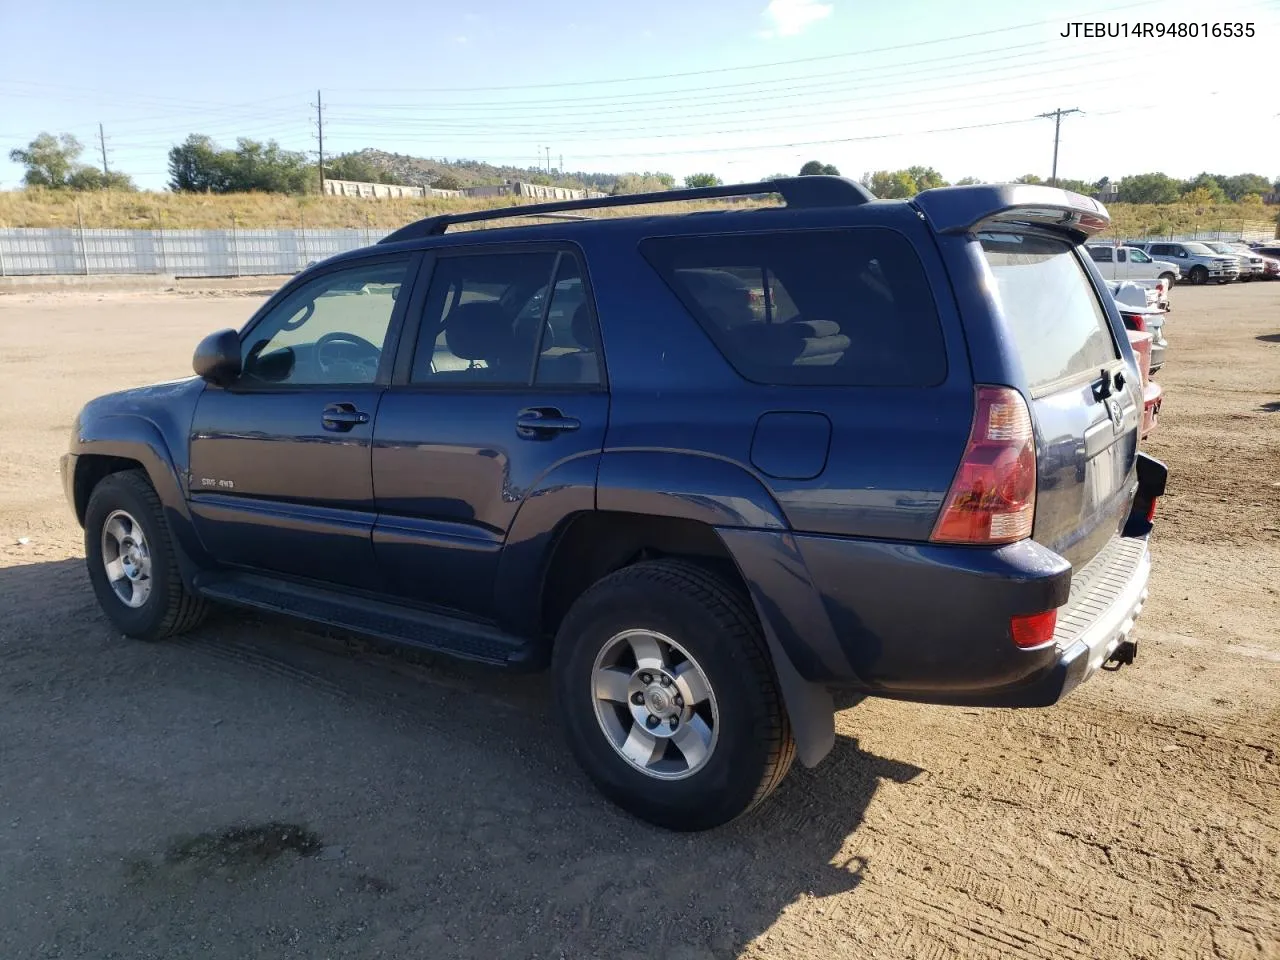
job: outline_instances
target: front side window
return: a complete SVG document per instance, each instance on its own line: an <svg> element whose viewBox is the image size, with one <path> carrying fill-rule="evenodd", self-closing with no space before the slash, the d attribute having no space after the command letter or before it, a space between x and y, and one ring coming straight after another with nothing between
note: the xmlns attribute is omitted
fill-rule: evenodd
<svg viewBox="0 0 1280 960"><path fill-rule="evenodd" d="M300 386L332 384L370 384L376 379L392 316L411 260L406 256L353 265L323 273L292 291L249 331L242 344L242 380L243 385Z"/></svg>
<svg viewBox="0 0 1280 960"><path fill-rule="evenodd" d="M1136 249L1129 250L1129 258L1132 263L1150 263L1151 261L1147 255L1141 251Z"/></svg>
<svg viewBox="0 0 1280 960"><path fill-rule="evenodd" d="M993 233L980 235L983 253L996 281L997 293L1031 390L1086 374L1094 375L1120 357L1105 313L1087 274L1068 243L1035 235Z"/></svg>
<svg viewBox="0 0 1280 960"><path fill-rule="evenodd" d="M1122 263L1127 262L1127 251L1122 248L1116 250L1116 257L1117 261Z"/></svg>
<svg viewBox="0 0 1280 960"><path fill-rule="evenodd" d="M1109 263L1113 261L1113 250L1109 247L1088 247L1089 256L1096 262L1101 263Z"/></svg>
<svg viewBox="0 0 1280 960"><path fill-rule="evenodd" d="M921 262L909 240L897 232L877 227L796 231L741 235L655 237L641 242L641 252L688 309L729 363L746 379L763 384L854 386L932 386L946 378L947 362L940 321Z"/></svg>

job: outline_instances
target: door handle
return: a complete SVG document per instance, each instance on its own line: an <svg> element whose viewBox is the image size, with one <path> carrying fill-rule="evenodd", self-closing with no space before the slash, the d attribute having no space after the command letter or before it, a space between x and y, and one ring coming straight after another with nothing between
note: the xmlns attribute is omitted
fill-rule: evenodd
<svg viewBox="0 0 1280 960"><path fill-rule="evenodd" d="M526 408L518 413L516 423L517 436L528 439L548 439L555 434L579 429L581 424L578 419L564 416L559 409L552 407L543 408Z"/></svg>
<svg viewBox="0 0 1280 960"><path fill-rule="evenodd" d="M369 422L369 414L356 410L353 404L347 403L335 403L325 407L322 413L322 423L326 430L343 431L350 430L353 426Z"/></svg>

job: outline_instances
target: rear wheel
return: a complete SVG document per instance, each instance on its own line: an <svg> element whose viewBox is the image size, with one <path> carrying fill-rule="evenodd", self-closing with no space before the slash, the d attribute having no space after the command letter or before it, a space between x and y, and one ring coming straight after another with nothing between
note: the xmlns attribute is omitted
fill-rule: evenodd
<svg viewBox="0 0 1280 960"><path fill-rule="evenodd" d="M135 470L109 475L95 487L88 502L85 519L85 549L89 578L101 607L114 626L124 634L138 639L156 640L192 629L204 617L206 606L200 598L188 593L180 576L167 524L164 520L160 500L144 474Z"/></svg>
<svg viewBox="0 0 1280 960"><path fill-rule="evenodd" d="M1209 276L1208 270L1204 266L1196 265L1189 273L1189 279L1192 284L1197 285L1202 285L1208 282Z"/></svg>
<svg viewBox="0 0 1280 960"><path fill-rule="evenodd" d="M701 567L683 561L659 560L629 566L599 581L576 602L561 626L554 651L555 684L570 747L586 773L609 799L636 816L663 827L679 830L705 830L736 818L763 800L782 781L794 758L794 744L761 629L748 600L738 589Z"/></svg>
<svg viewBox="0 0 1280 960"><path fill-rule="evenodd" d="M1167 286L1171 288L1176 283L1176 279L1173 273L1169 272L1165 272L1160 275L1159 279L1165 280Z"/></svg>

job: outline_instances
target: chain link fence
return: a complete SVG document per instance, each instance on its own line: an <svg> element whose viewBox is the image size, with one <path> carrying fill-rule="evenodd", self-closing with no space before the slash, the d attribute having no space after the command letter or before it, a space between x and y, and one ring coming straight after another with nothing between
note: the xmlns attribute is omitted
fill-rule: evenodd
<svg viewBox="0 0 1280 960"><path fill-rule="evenodd" d="M136 274L187 277L226 277L293 274L312 262L373 243L391 231L375 229L278 229L170 230L83 229L73 228L0 228L0 276Z"/></svg>

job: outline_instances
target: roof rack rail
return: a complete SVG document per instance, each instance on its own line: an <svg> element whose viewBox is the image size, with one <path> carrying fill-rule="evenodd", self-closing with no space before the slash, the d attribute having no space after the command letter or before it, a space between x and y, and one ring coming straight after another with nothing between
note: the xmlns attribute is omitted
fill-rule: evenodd
<svg viewBox="0 0 1280 960"><path fill-rule="evenodd" d="M820 175L816 176L791 177L762 182L681 189L659 192L564 201L501 208L428 217L400 228L380 240L382 244L441 235L454 224L523 217L538 217L574 210L747 196L775 193L781 195L789 207L809 208L858 205L877 199L861 184L844 177Z"/></svg>

